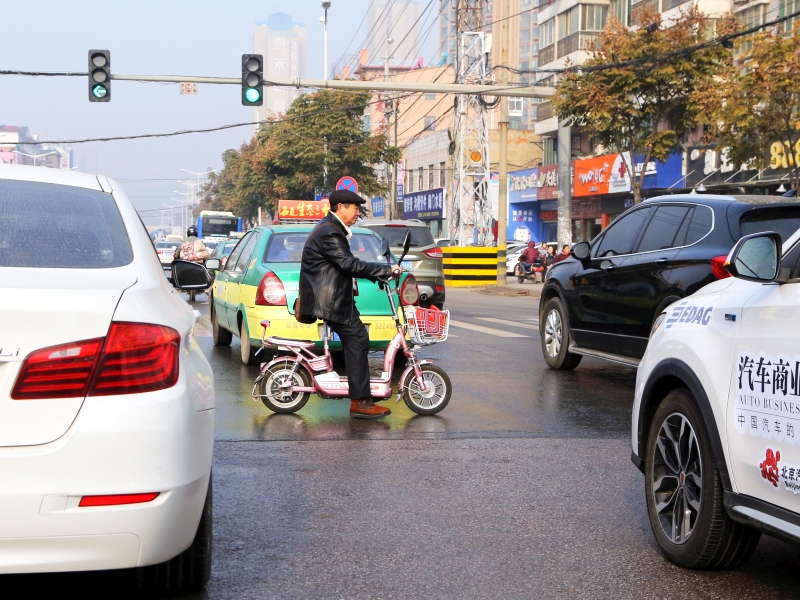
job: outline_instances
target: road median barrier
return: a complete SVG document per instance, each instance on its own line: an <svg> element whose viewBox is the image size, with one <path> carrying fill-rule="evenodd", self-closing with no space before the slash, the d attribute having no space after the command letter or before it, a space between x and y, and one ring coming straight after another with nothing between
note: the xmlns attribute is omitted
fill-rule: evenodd
<svg viewBox="0 0 800 600"><path fill-rule="evenodd" d="M497 285L498 248L492 247L469 246L465 247L450 246L442 248L443 258L443 268L446 285L452 287L485 286ZM502 260L505 265L505 252L501 251L503 255Z"/></svg>

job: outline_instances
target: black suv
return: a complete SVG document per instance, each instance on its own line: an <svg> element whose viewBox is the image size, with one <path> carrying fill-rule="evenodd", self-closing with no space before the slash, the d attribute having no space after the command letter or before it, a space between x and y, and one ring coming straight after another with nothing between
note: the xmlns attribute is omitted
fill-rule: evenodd
<svg viewBox="0 0 800 600"><path fill-rule="evenodd" d="M654 319L668 305L695 292L711 282L730 276L724 266L726 257L737 240L744 235L765 231L779 232L784 241L800 227L800 202L783 197L765 196L731 196L691 194L659 197L647 200L624 213L592 241L577 243L572 250L572 258L556 264L548 271L540 302L540 332L543 355L549 366L555 369L573 369L585 354L633 366L638 364L645 351Z"/></svg>

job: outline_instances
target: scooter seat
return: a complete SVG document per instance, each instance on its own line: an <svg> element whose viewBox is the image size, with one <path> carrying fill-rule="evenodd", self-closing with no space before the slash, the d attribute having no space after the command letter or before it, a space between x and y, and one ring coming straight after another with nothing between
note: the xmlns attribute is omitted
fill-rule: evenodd
<svg viewBox="0 0 800 600"><path fill-rule="evenodd" d="M277 345L310 349L315 347L315 342L310 340L303 340L275 337L270 337L265 340L272 345Z"/></svg>

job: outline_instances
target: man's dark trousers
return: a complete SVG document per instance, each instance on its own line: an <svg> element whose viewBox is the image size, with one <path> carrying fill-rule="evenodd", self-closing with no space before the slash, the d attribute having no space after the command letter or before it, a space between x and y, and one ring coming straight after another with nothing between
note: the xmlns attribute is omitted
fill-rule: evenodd
<svg viewBox="0 0 800 600"><path fill-rule="evenodd" d="M369 336L359 316L356 316L350 324L346 324L327 321L328 327L339 335L342 342L349 387L349 397L353 399L366 400L371 398L370 385L370 376L368 363L369 341Z"/></svg>

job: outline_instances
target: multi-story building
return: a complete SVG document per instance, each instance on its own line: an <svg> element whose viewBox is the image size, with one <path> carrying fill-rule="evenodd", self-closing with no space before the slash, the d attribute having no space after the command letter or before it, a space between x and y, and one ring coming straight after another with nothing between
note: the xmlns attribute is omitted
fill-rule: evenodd
<svg viewBox="0 0 800 600"><path fill-rule="evenodd" d="M65 146L43 146L31 143L37 141L37 136L30 134L27 127L3 125L0 128L0 163L39 166L68 170L72 168L72 149Z"/></svg>
<svg viewBox="0 0 800 600"><path fill-rule="evenodd" d="M420 25L420 5L419 0L370 0L367 15L367 30L369 34L367 47L373 62L385 63L389 55L389 66L409 66L418 60L421 46ZM392 38L392 43L388 43L388 38Z"/></svg>
<svg viewBox="0 0 800 600"><path fill-rule="evenodd" d="M272 14L266 21L257 22L254 28L254 53L264 56L264 80L288 80L305 77L306 69L306 28L304 23L294 21L291 16L283 13ZM291 104L303 91L293 87L284 87L266 86L264 90L264 101L262 106L253 108L254 114L254 121L258 122L285 112Z"/></svg>

